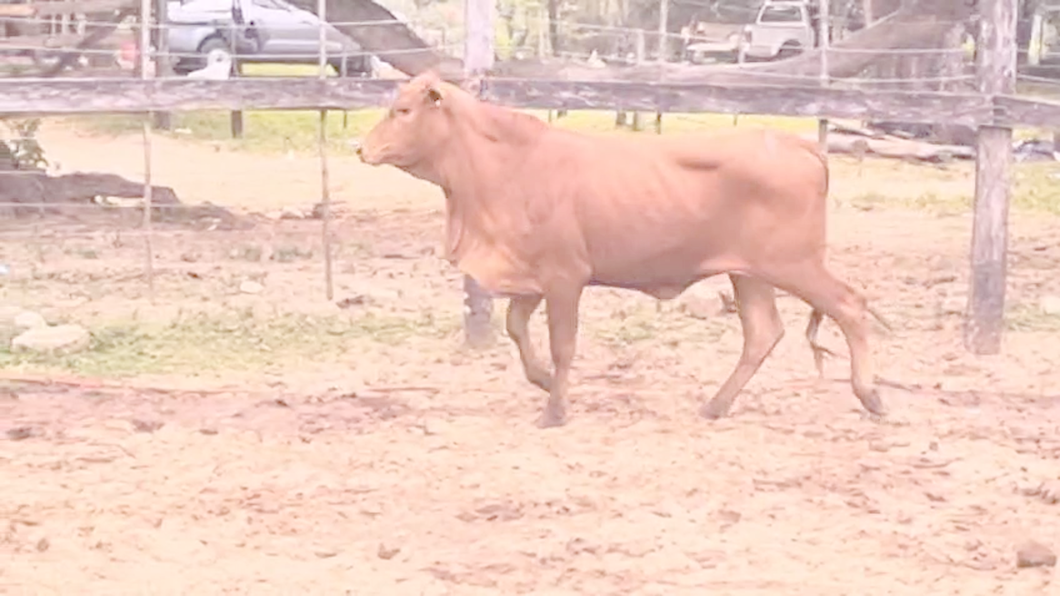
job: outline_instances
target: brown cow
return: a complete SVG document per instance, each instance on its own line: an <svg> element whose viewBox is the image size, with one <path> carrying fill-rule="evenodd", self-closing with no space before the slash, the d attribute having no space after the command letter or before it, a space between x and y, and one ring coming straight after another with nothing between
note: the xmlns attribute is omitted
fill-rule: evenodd
<svg viewBox="0 0 1060 596"><path fill-rule="evenodd" d="M446 198L446 257L494 295L510 297L506 323L528 380L551 394L537 425L543 428L565 424L570 368L575 351L580 296L587 285L634 289L660 299L673 299L698 280L726 272L731 279L744 335L743 352L733 372L700 413L709 419L725 416L736 397L785 333L775 303L774 286L801 298L813 307L806 333L820 374L824 350L815 340L823 313L837 321L850 347L853 391L868 412L883 414L870 359L866 300L824 266L828 171L826 159L813 143L793 135L770 131L636 138L595 136L553 128L535 117L487 103L427 72L401 86L385 118L370 131L357 151L365 164L394 166L443 188ZM528 320L543 299L546 303L553 374L536 358L528 336Z"/></svg>

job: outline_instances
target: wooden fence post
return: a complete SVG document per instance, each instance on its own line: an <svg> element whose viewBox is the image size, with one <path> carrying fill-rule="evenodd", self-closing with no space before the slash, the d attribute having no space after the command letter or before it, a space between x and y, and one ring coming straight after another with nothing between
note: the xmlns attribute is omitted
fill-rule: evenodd
<svg viewBox="0 0 1060 596"><path fill-rule="evenodd" d="M659 36L657 50L657 61L659 65L659 80L661 81L665 71L665 65L668 61L669 35L668 22L669 24L669 8L670 0L660 0L659 5L660 14L659 15L658 32ZM661 134L662 130L662 111L656 111L655 126L656 134Z"/></svg>
<svg viewBox="0 0 1060 596"><path fill-rule="evenodd" d="M819 4L818 13L818 49L820 53L820 77L822 88L829 85L829 72L828 49L830 45L830 5L829 0L818 0ZM827 118L818 118L818 139L821 150L827 155L828 149L828 128L829 122Z"/></svg>
<svg viewBox="0 0 1060 596"><path fill-rule="evenodd" d="M646 50L646 38L644 29L637 29L635 32L635 63L639 66L645 62L647 53ZM643 127L641 111L632 111L632 117L631 128L635 131L640 131ZM627 114L623 111L623 122Z"/></svg>
<svg viewBox="0 0 1060 596"><path fill-rule="evenodd" d="M332 252L330 241L331 200L327 151L327 110L322 108L319 112L318 148L321 176L321 193L322 249L324 253L324 264L325 294L328 301L332 300L334 295ZM327 79L327 52L326 37L327 27L326 0L317 0L317 13L320 24L318 34L318 76L322 81ZM341 76L345 76L345 56L343 56L342 67L343 72Z"/></svg>
<svg viewBox="0 0 1060 596"><path fill-rule="evenodd" d="M966 349L975 354L996 354L1000 352L1003 329L1007 266L1007 224L1011 186L1010 167L1012 159L1012 128L996 126L982 126L978 129L976 161L976 190L971 251L971 270L970 289L964 328L964 342ZM1016 76L1016 20L1017 0L980 0L979 32L977 42L977 78L979 93L989 96L1014 93Z"/></svg>
<svg viewBox="0 0 1060 596"><path fill-rule="evenodd" d="M155 22L156 26L152 28L152 34L151 38L155 40L154 45L157 51L155 59L155 76L159 78L168 78L173 75L172 60L169 54L168 35L169 24L168 17L168 0L155 0ZM172 114L168 112L154 112L153 123L155 129L168 131L172 129Z"/></svg>
<svg viewBox="0 0 1060 596"><path fill-rule="evenodd" d="M153 303L155 299L155 292L152 238L153 234L152 213L153 209L152 184L152 156L151 145L153 112L149 112L143 115L142 128L142 140L144 165L143 210L142 226L144 242L144 256L145 276L148 287L149 299ZM141 80L146 81L153 77L149 68L152 59L150 53L152 0L140 0L140 46L139 63Z"/></svg>
<svg viewBox="0 0 1060 596"><path fill-rule="evenodd" d="M494 0L465 0L465 20L466 34L464 48L464 64L466 76L476 76L484 74L492 67L494 56ZM484 347L493 341L491 321L493 303L492 298L473 278L465 275L463 284L464 298L464 322L465 342L472 347Z"/></svg>
<svg viewBox="0 0 1060 596"><path fill-rule="evenodd" d="M242 74L242 66L241 62L238 58L238 47L237 40L242 31L234 21L228 29L230 54L232 58L232 75L238 76ZM243 111L239 110L230 112L230 126L232 139L243 139L244 131Z"/></svg>
<svg viewBox="0 0 1060 596"><path fill-rule="evenodd" d="M659 12L657 50L657 54L656 58L658 63L663 64L667 61L668 37L669 0L659 0Z"/></svg>

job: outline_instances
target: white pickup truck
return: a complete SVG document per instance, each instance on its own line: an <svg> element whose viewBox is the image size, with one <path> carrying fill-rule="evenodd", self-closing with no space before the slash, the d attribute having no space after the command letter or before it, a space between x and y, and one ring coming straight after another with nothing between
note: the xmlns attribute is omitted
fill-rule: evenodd
<svg viewBox="0 0 1060 596"><path fill-rule="evenodd" d="M741 27L721 40L699 40L686 46L686 58L693 63L714 62L735 62L741 59L751 61L764 61L788 58L817 45L817 5L815 0L766 0L759 8L752 22ZM696 29L703 29L702 23Z"/></svg>
<svg viewBox="0 0 1060 596"><path fill-rule="evenodd" d="M744 58L751 60L772 60L789 58L817 45L817 2L797 0L768 1L761 6L753 23L744 26L742 43Z"/></svg>

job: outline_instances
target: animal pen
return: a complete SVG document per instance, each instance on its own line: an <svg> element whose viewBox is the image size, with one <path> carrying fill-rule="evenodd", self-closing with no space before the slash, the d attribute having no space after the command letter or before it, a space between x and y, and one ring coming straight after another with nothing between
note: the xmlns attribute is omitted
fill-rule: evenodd
<svg viewBox="0 0 1060 596"><path fill-rule="evenodd" d="M1003 321L1012 127L1051 127L1060 115L1060 103L1016 96L1016 0L985 0L975 15L964 3L926 2L901 8L857 34L830 46L829 3L821 3L820 47L782 63L711 66L668 64L664 53L669 35L664 11L658 32L632 31L642 57L646 37L654 33L658 41L655 63L597 68L575 64L560 65L539 60L514 60L494 65L494 4L486 0L467 0L463 62L432 46L388 48L379 28L406 47L411 36L405 22L397 19L330 23L359 41L366 50L409 71L430 66L451 78L480 77L480 97L512 107L557 110L651 111L661 117L668 113L760 114L819 117L825 144L828 118L945 124L976 129L977 176L971 286L967 314L967 346L976 353L997 353ZM87 20L84 37L62 31L59 50L50 36L9 37L8 49L26 53L47 52L58 56L58 63L32 78L11 76L4 80L0 112L6 115L52 115L126 112L148 114L215 109L232 110L234 131L238 129L237 116L243 110L320 110L322 124L327 111L382 106L398 81L391 78L328 78L324 26L320 26L319 78L258 77L205 80L158 74L171 73L159 3L144 0L138 7L115 0L100 2L43 2L3 5L9 23L53 22L60 15L69 30L69 15L83 14L100 20ZM121 20L135 14L154 15L137 21L137 47L152 49L138 54L138 78L96 75L91 69L66 78L60 73L83 55L96 58L114 54L98 48ZM478 344L489 339L490 300L467 278L466 325L469 340ZM150 163L151 119L144 119L144 218L145 283L152 286L151 214L156 205L151 194ZM320 152L324 243L329 242L330 205L324 131L321 127ZM978 24L975 68L961 58L962 31L973 22ZM324 23L332 14L358 13L355 4L321 0L312 8ZM333 298L331 251L324 249L327 298ZM885 58L913 76L886 76ZM902 47L879 47L889 35ZM867 151L867 137L852 145ZM10 172L6 175L37 175L30 172ZM20 208L37 206L22 199ZM389 31L404 28L400 38Z"/></svg>
<svg viewBox="0 0 1060 596"><path fill-rule="evenodd" d="M1060 533L1060 396L1057 157L1051 135L1060 120L1055 63L1040 43L1045 2L924 0L774 2L784 15L825 15L798 25L806 45L791 56L759 58L740 41L767 29L763 2L594 2L422 1L400 16L398 0L292 0L299 22L315 15L333 27L302 38L348 37L341 54L277 49L296 65L277 66L241 46L250 38L234 17L212 25L230 50L184 54L168 31L180 1L65 0L0 4L6 35L0 42L0 113L12 130L0 170L0 336L11 346L9 318L40 319L48 329L84 324L93 336L79 351L46 353L0 348L0 512L0 592L84 592L443 594L915 594L1046 593ZM807 305L781 297L777 306L789 332L738 400L731 417L709 422L695 415L695 402L721 384L742 352L740 324L725 280L705 280L671 302L604 287L586 291L571 404L578 411L566 429L540 432L528 423L540 400L492 316L492 299L440 257L442 193L396 170L360 164L349 147L380 116L401 79L430 67L492 102L529 111L559 127L635 137L751 125L789 129L825 144L830 151L829 260L896 327L872 336L887 418L862 418L840 364L819 380L801 332ZM844 358L833 324L824 324L821 339ZM364 55L373 57L373 73L348 76Z"/></svg>

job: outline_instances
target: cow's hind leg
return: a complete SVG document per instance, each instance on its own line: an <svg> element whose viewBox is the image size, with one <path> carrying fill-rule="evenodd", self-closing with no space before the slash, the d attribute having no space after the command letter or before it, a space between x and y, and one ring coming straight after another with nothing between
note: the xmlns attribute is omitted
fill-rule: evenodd
<svg viewBox="0 0 1060 596"><path fill-rule="evenodd" d="M743 350L736 367L712 399L700 409L700 414L707 418L715 419L725 416L731 407L736 396L757 371L784 335L783 325L776 306L775 293L773 286L759 279L740 275L730 274L744 337Z"/></svg>
<svg viewBox="0 0 1060 596"><path fill-rule="evenodd" d="M544 365L537 358L529 337L529 319L544 298L539 295L527 295L510 298L506 320L506 328L509 336L515 344L518 350L522 366L527 380L547 392L551 386L551 375Z"/></svg>
<svg viewBox="0 0 1060 596"><path fill-rule="evenodd" d="M570 371L575 353L578 327L578 311L581 292L580 288L551 293L546 296L550 349L553 362L553 375L551 381L549 398L545 409L537 421L537 425L542 428L561 426L566 423L566 414Z"/></svg>
<svg viewBox="0 0 1060 596"><path fill-rule="evenodd" d="M867 316L869 312L866 300L850 286L837 279L819 263L811 262L804 266L787 269L775 280L776 285L808 302L816 310L821 311L836 321L845 337L849 348L851 363L851 383L854 392L866 410L873 414L882 415L884 411L875 383L868 341L869 326Z"/></svg>
<svg viewBox="0 0 1060 596"><path fill-rule="evenodd" d="M820 378L824 378L823 361L825 355L834 356L836 354L826 347L818 343L817 337L820 325L823 319L824 313L814 308L811 312L805 332L805 336L813 353L815 367Z"/></svg>

